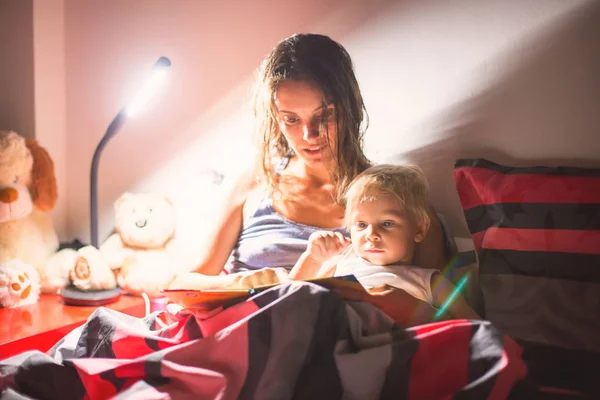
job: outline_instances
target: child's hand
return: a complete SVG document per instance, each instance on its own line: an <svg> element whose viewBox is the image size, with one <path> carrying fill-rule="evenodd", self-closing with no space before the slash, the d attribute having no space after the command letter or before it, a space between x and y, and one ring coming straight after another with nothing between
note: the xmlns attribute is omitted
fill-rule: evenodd
<svg viewBox="0 0 600 400"><path fill-rule="evenodd" d="M351 240L339 232L319 231L310 235L308 242L306 253L311 259L317 262L322 263L330 258L339 254L351 243Z"/></svg>
<svg viewBox="0 0 600 400"><path fill-rule="evenodd" d="M337 232L319 231L310 235L306 251L300 257L296 264L290 272L289 277L295 280L301 280L312 279L329 276L333 276L335 269L335 265L331 264L334 260L334 256L338 255L351 243L350 239ZM322 271L321 267L329 261L328 269Z"/></svg>

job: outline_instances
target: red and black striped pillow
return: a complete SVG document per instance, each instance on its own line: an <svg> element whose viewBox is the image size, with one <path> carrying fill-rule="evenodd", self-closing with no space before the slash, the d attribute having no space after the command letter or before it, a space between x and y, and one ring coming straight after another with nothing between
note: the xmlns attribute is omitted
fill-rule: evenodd
<svg viewBox="0 0 600 400"><path fill-rule="evenodd" d="M461 159L456 162L454 176L464 213L477 251L484 249L500 262L486 263L486 273L510 273L572 280L600 282L600 169L588 169L569 167L540 167L518 168L502 166L483 159Z"/></svg>
<svg viewBox="0 0 600 400"><path fill-rule="evenodd" d="M466 220L479 257L479 277L483 298L485 317L506 333L538 350L557 361L559 357L557 349L568 359L589 361L575 364L591 363L595 370L600 370L600 169L568 167L511 167L499 165L484 159L460 159L455 162L454 179ZM565 382L565 386L582 386L593 385L595 380L585 368L577 368L579 376L571 376L579 383ZM553 375L563 380L569 375L568 371L554 371Z"/></svg>

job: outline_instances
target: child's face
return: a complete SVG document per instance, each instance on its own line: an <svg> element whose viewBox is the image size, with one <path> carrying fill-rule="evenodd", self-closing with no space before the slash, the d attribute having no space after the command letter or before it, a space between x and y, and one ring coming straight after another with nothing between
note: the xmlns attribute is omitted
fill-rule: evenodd
<svg viewBox="0 0 600 400"><path fill-rule="evenodd" d="M380 265L399 264L406 264L412 262L415 244L423 239L424 235L421 228L406 215L402 213L397 200L394 196L387 194L377 194L374 198L363 201L357 204L350 214L350 233L354 251L357 255L373 264Z"/></svg>

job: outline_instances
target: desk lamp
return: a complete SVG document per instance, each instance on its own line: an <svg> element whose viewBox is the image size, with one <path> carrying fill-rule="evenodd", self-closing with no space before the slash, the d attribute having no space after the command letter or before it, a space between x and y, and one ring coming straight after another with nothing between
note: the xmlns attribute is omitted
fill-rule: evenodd
<svg viewBox="0 0 600 400"><path fill-rule="evenodd" d="M99 162L103 150L111 138L115 136L125 122L127 118L136 115L156 93L165 78L171 63L168 58L163 56L156 61L146 81L131 102L121 109L110 124L95 150L92 161L90 176L90 235L91 243L94 247L99 248L98 233L98 191L97 187ZM117 300L120 296L120 289L92 291L82 291L70 285L63 290L62 295L64 302L71 305L94 306L106 304Z"/></svg>

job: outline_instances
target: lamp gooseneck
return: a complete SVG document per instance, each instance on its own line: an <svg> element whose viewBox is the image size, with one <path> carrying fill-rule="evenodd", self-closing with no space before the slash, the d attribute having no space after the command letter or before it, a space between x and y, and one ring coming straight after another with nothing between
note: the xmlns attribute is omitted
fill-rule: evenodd
<svg viewBox="0 0 600 400"><path fill-rule="evenodd" d="M98 248L98 207L97 186L99 161L104 148L108 142L119 130L125 122L126 116L123 108L116 116L108 127L106 132L96 148L93 156L90 177L90 225L91 245Z"/></svg>

